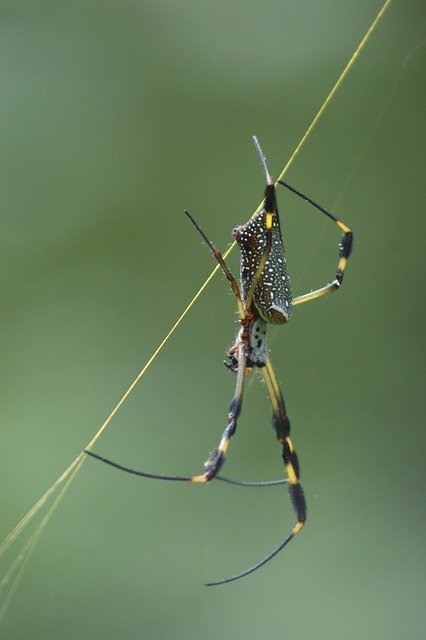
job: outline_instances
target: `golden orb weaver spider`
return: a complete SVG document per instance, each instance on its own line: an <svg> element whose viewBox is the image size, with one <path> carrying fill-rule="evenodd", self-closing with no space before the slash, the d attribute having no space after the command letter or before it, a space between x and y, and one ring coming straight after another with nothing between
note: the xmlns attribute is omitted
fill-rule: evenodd
<svg viewBox="0 0 426 640"><path fill-rule="evenodd" d="M252 136L266 179L266 184L263 208L245 224L234 229L233 236L240 249L240 286L228 268L221 253L208 238L189 211L185 212L210 249L228 280L237 305L240 327L235 343L228 351L226 366L237 375L234 395L229 405L228 422L217 447L204 464L204 471L201 475L175 476L149 473L126 467L87 450L87 454L116 468L140 476L154 479L198 483L205 483L215 478L230 483L246 486L266 486L274 484L287 483L291 502L295 512L297 521L290 533L275 549L254 565L243 571L226 578L208 582L206 586L229 583L253 572L276 556L305 525L307 514L305 496L301 485L298 459L290 437L290 423L286 410L284 399L268 354L266 338L267 324L284 324L289 320L294 306L326 295L340 288L353 242L353 231L327 210L283 181L277 181L333 220L343 233L339 246L339 262L334 280L320 289L293 298L286 262L276 198L275 184L270 176L265 157L257 138ZM231 438L235 432L242 405L245 375L255 367L259 368L265 383L272 410L272 425L282 449L282 456L287 478L275 481L259 482L246 482L222 477L217 475L224 463Z"/></svg>

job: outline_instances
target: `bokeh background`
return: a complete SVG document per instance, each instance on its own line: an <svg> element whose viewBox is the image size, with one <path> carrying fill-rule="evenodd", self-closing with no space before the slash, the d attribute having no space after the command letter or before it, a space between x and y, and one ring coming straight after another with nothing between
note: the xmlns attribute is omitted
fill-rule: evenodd
<svg viewBox="0 0 426 640"><path fill-rule="evenodd" d="M309 525L287 550L255 575L222 588L205 589L203 580L227 576L256 562L289 532L295 520L284 488L257 490L215 484L205 487L143 481L88 460L45 530L1 626L6 640L181 639L419 639L424 637L424 414L423 410L424 302L424 47L426 38L424 2L394 2L364 52L287 175L287 180L333 211L356 230L356 248L341 293L297 309L288 327L269 330L272 357L285 391L309 507ZM375 0L176 2L172 0L1 2L2 117L1 222L2 287L1 358L2 378L1 531L3 538L86 444L213 267L214 261L181 211L188 207L221 250L229 245L232 227L247 220L260 200L264 180L249 136L257 132L277 176L380 7ZM125 464L163 473L198 473L224 427L234 380L221 363L237 329L234 303L222 275L215 278L98 443L95 450ZM339 231L304 203L284 191L279 196L289 264L296 294L321 286L334 276ZM282 474L280 452L272 435L267 397L255 373L247 384L244 408L225 471L237 478L277 478ZM2 564L3 572L20 551L18 543ZM237 252L228 261L237 269Z"/></svg>

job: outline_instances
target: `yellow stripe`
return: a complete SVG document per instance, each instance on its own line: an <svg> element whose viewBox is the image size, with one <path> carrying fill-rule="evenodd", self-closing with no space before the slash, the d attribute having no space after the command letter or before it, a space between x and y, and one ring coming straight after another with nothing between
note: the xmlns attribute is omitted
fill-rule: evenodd
<svg viewBox="0 0 426 640"><path fill-rule="evenodd" d="M303 527L304 526L304 522L300 522L300 520L295 526L292 531L292 534L293 536L300 532L300 531Z"/></svg>
<svg viewBox="0 0 426 640"><path fill-rule="evenodd" d="M266 212L266 229L270 230L272 227L272 216L273 214L269 212Z"/></svg>
<svg viewBox="0 0 426 640"><path fill-rule="evenodd" d="M219 453L224 454L226 454L229 444L229 442L230 442L228 438L223 438L220 443L218 449Z"/></svg>
<svg viewBox="0 0 426 640"><path fill-rule="evenodd" d="M290 438L290 437L287 436L286 439L286 441L289 447L291 453L293 453L294 449L293 443L292 442Z"/></svg>
<svg viewBox="0 0 426 640"><path fill-rule="evenodd" d="M345 258L341 258L339 262L338 269L339 267L340 271L344 271L345 267L346 267L347 259Z"/></svg>
<svg viewBox="0 0 426 640"><path fill-rule="evenodd" d="M298 479L291 463L285 464L285 468L288 476L289 483L292 485L298 484Z"/></svg>
<svg viewBox="0 0 426 640"><path fill-rule="evenodd" d="M337 223L340 228L341 228L344 233L347 233L351 231L351 229L345 225L345 224L338 220Z"/></svg>
<svg viewBox="0 0 426 640"><path fill-rule="evenodd" d="M208 481L204 475L199 475L197 476L193 476L190 481L190 482L195 483L204 483Z"/></svg>

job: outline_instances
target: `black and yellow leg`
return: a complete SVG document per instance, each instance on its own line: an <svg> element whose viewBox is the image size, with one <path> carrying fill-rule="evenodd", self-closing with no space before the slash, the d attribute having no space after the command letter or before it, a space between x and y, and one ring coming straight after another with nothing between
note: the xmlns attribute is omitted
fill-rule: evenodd
<svg viewBox="0 0 426 640"><path fill-rule="evenodd" d="M193 476L190 481L196 483L200 483L209 481L215 478L224 463L231 438L235 433L237 425L237 421L241 411L244 385L244 380L246 373L246 357L244 344L240 344L238 351L238 363L236 387L233 398L229 406L228 421L227 426L222 435L219 445L205 463L205 470L203 474L197 476Z"/></svg>
<svg viewBox="0 0 426 640"><path fill-rule="evenodd" d="M272 559L300 532L306 522L307 510L303 489L299 481L300 476L298 459L290 437L290 423L286 411L284 400L274 371L269 359L261 370L267 389L272 409L272 424L278 440L282 446L282 456L287 476L287 482L290 499L296 514L297 521L290 533L277 547L260 561L242 572L226 578L205 583L207 587L228 583L241 578L254 572Z"/></svg>
<svg viewBox="0 0 426 640"><path fill-rule="evenodd" d="M334 280L330 283L321 288L293 298L293 306L301 304L327 295L339 289L342 283L345 269L352 250L354 235L352 230L335 216L320 205L285 182L279 180L279 183L297 195L301 197L307 202L331 219L340 228L343 233L339 246L339 261L338 266Z"/></svg>
<svg viewBox="0 0 426 640"><path fill-rule="evenodd" d="M300 474L298 458L290 437L290 422L286 412L285 404L276 376L269 358L268 358L266 366L260 370L265 382L272 409L272 425L276 434L277 440L282 444L282 457L287 475L289 495L297 518L297 522L290 535L290 539L300 531L306 521L307 512L306 503L303 490L300 484Z"/></svg>

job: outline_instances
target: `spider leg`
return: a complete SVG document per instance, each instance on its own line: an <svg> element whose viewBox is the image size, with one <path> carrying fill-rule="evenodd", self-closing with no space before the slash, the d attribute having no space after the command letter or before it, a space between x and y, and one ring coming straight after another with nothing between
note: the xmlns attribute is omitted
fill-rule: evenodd
<svg viewBox="0 0 426 640"><path fill-rule="evenodd" d="M190 482L204 482L212 480L218 473L224 462L231 438L235 433L237 425L237 421L241 411L243 397L244 383L246 372L246 362L247 358L244 344L240 343L238 351L238 365L236 385L234 395L229 405L228 422L227 426L223 433L218 446L205 463L205 472L201 475L192 477Z"/></svg>
<svg viewBox="0 0 426 640"><path fill-rule="evenodd" d="M354 235L352 230L330 212L296 189L283 181L278 182L297 195L301 197L307 202L312 205L336 223L336 224L343 232L342 238L339 244L339 261L337 271L334 280L330 283L318 289L299 296L293 299L293 306L301 304L327 295L339 289L342 283L345 269L352 250Z"/></svg>
<svg viewBox="0 0 426 640"><path fill-rule="evenodd" d="M235 298L240 319L244 319L246 315L238 284L235 278L227 266L221 253L209 239L192 215L189 211L185 210L185 213L204 240L210 249L214 258L216 259L228 281Z"/></svg>
<svg viewBox="0 0 426 640"><path fill-rule="evenodd" d="M194 483L204 483L209 481L216 477L225 460L230 440L236 431L237 421L241 411L244 385L244 380L246 373L246 360L245 345L241 343L238 350L238 366L235 392L229 406L228 419L228 423L221 437L219 444L204 464L205 470L203 474L188 476L177 476L149 473L124 466L97 454L89 450L85 450L86 454L107 464L122 471L135 475L152 479L174 481L184 481ZM230 479L223 479L223 481L236 484L245 485L244 481L234 481ZM248 483L247 486L263 486L263 483L258 484L254 483ZM269 481L265 486L276 481Z"/></svg>
<svg viewBox="0 0 426 640"><path fill-rule="evenodd" d="M87 449L84 452L91 457L109 465L110 466L117 469L131 474L150 479L173 481L183 481L190 482L193 476L175 476L171 475L157 474L146 472L122 465ZM265 487L283 484L289 481L286 479L281 479L266 481L252 481L238 480L217 475L216 474L215 479L230 484L247 487Z"/></svg>
<svg viewBox="0 0 426 640"><path fill-rule="evenodd" d="M282 456L288 480L288 487L291 501L297 517L297 522L292 532L292 537L300 531L306 521L306 515L307 511L304 493L299 481L300 475L298 458L292 442L290 438L290 422L286 412L285 402L269 357L265 365L261 370L265 382L272 409L272 425L276 433L277 440L282 446Z"/></svg>
<svg viewBox="0 0 426 640"><path fill-rule="evenodd" d="M272 409L272 424L276 434L278 442L282 445L282 456L287 476L288 488L291 501L296 514L297 521L289 535L271 552L260 561L244 571L224 579L208 582L205 586L213 586L234 581L252 573L268 562L280 552L302 529L306 521L307 511L304 493L299 481L300 476L298 459L290 437L290 422L286 412L285 403L272 365L269 359L261 370L266 386Z"/></svg>

